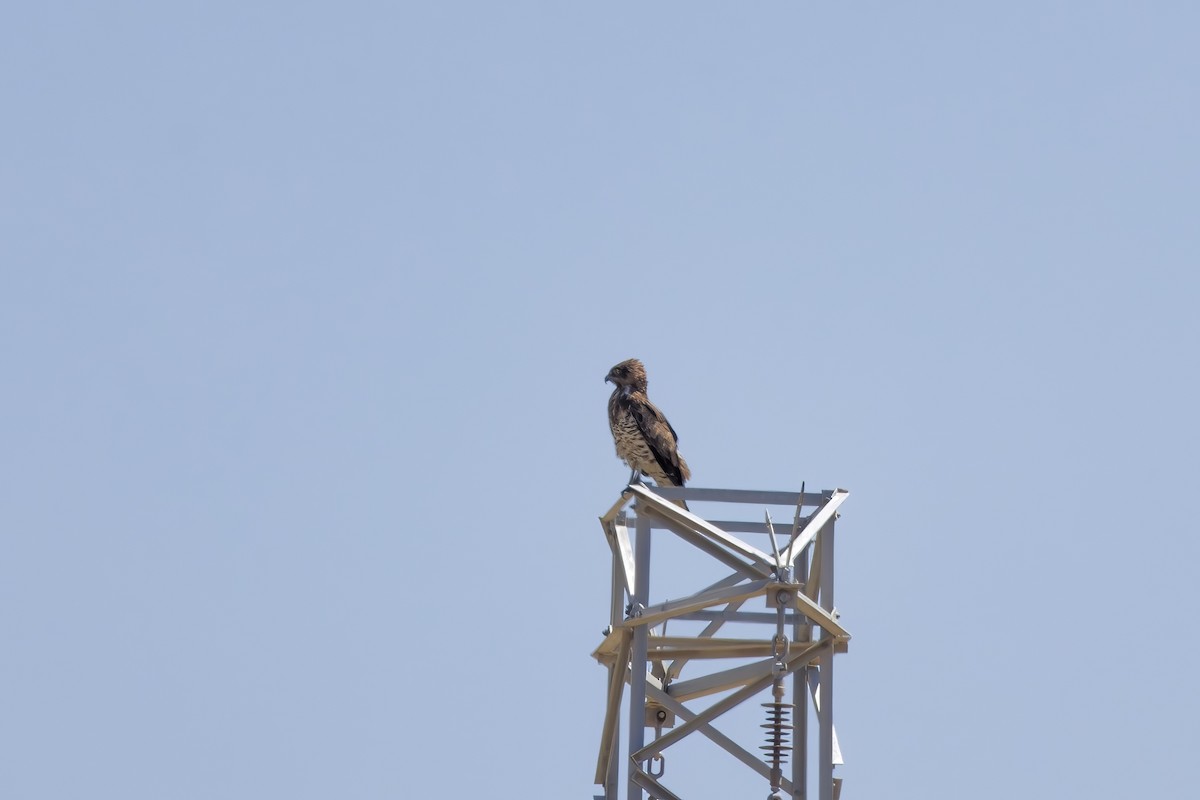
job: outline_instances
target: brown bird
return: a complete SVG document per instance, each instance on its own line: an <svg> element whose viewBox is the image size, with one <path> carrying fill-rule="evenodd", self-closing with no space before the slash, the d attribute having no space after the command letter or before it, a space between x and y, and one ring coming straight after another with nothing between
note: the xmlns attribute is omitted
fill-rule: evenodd
<svg viewBox="0 0 1200 800"><path fill-rule="evenodd" d="M677 448L678 436L662 412L649 401L647 394L647 378L644 366L638 359L629 359L614 366L604 380L615 384L615 388L608 402L609 421L617 456L633 469L629 481L633 483L640 473L649 476L660 486L684 486L691 476L689 468ZM685 502L677 501L682 507L687 508Z"/></svg>

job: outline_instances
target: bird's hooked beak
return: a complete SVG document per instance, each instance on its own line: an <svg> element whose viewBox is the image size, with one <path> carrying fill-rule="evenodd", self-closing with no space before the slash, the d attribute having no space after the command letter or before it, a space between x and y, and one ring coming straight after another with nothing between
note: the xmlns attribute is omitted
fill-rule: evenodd
<svg viewBox="0 0 1200 800"><path fill-rule="evenodd" d="M614 382L612 376L612 372L610 371L606 376L604 380L604 382L608 383L609 382Z"/></svg>

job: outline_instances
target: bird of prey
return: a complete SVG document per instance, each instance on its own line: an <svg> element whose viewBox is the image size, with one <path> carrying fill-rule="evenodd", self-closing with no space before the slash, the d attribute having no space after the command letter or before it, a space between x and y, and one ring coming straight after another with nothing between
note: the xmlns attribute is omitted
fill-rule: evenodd
<svg viewBox="0 0 1200 800"><path fill-rule="evenodd" d="M614 366L604 380L613 383L615 388L608 402L609 421L617 456L633 470L628 482L633 483L640 473L651 477L660 486L683 486L691 476L689 468L677 448L678 436L662 412L647 397L647 376L643 365L638 359L628 359ZM687 509L685 502L679 501L679 505Z"/></svg>

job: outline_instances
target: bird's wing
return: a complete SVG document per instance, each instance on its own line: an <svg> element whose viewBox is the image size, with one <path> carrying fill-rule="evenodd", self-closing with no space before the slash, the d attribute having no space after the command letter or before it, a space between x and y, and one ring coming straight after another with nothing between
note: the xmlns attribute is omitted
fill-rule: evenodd
<svg viewBox="0 0 1200 800"><path fill-rule="evenodd" d="M684 486L684 477L677 448L678 436L662 412L647 399L632 397L629 405L630 411L659 466L675 485Z"/></svg>

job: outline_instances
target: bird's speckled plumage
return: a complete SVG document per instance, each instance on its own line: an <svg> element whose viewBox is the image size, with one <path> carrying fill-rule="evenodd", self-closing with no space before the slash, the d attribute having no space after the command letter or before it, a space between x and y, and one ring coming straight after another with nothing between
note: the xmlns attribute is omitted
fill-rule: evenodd
<svg viewBox="0 0 1200 800"><path fill-rule="evenodd" d="M662 412L649 401L647 394L647 376L643 365L638 359L628 359L611 368L605 380L615 383L615 388L608 402L609 421L617 455L632 469L649 476L660 486L683 486L691 476L689 468L677 448L678 436Z"/></svg>

